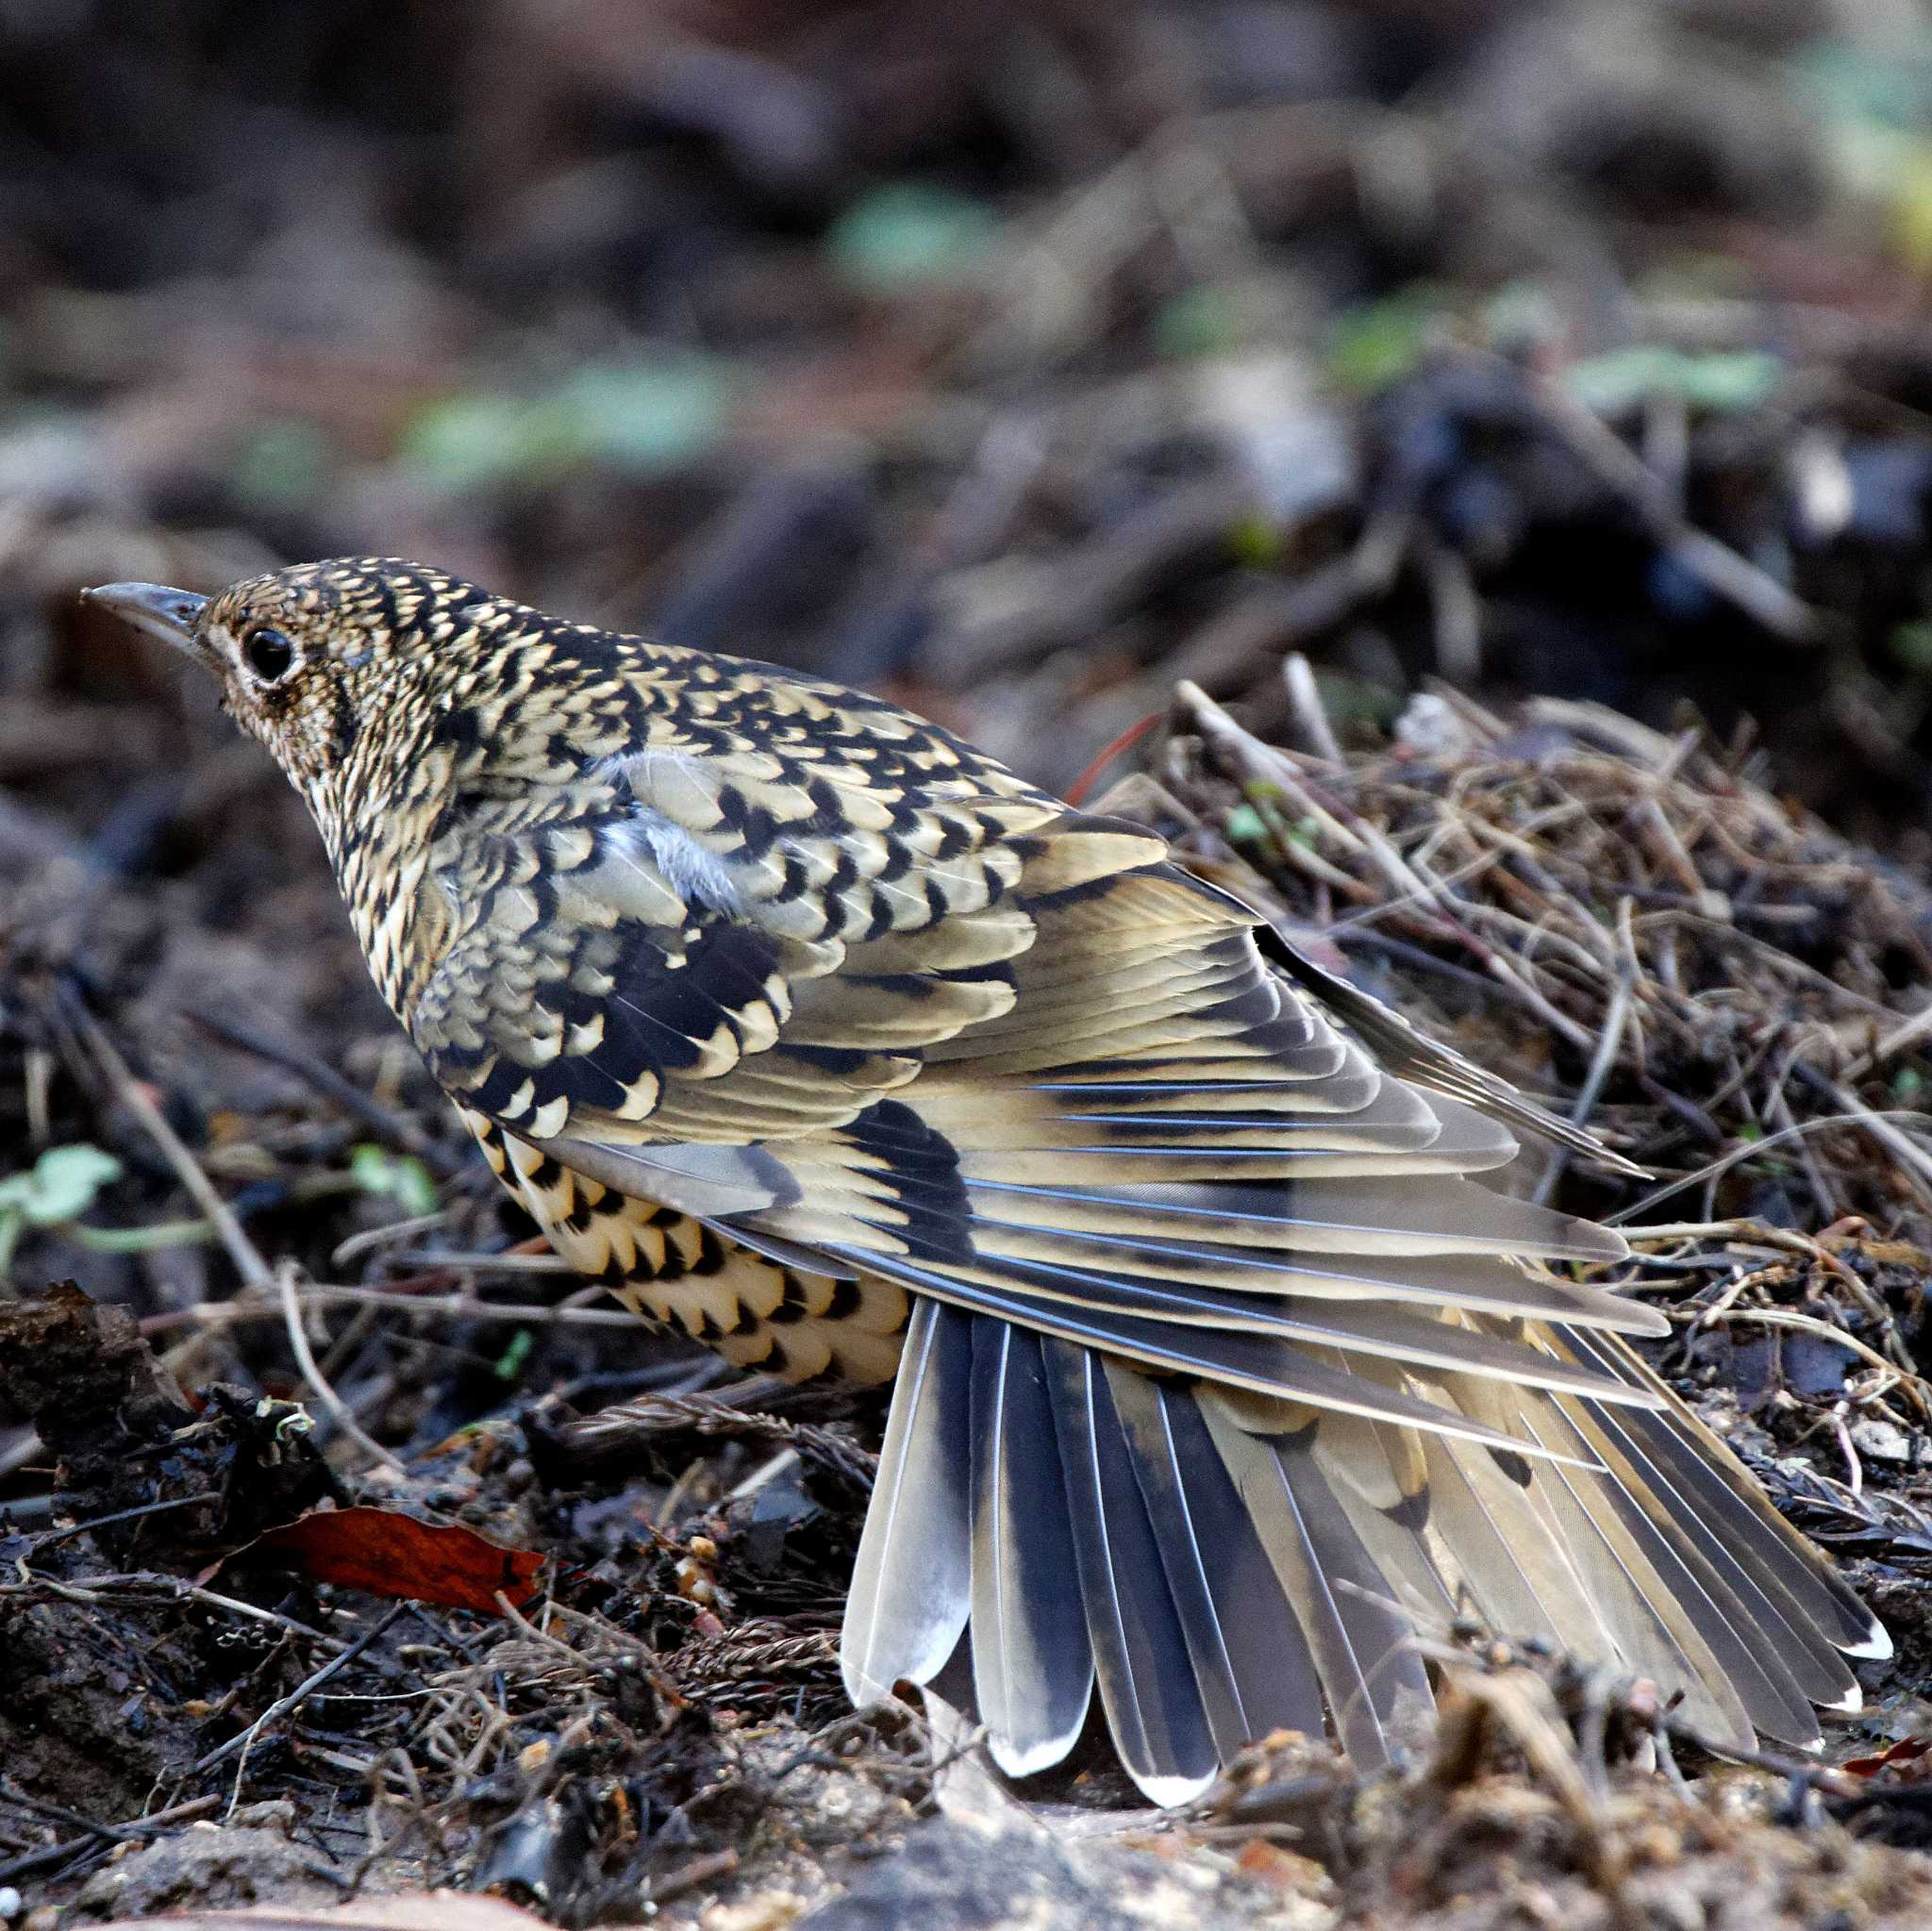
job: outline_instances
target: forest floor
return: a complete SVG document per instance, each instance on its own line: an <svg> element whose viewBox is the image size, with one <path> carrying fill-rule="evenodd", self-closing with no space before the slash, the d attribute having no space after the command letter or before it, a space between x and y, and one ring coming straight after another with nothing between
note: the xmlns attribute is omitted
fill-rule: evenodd
<svg viewBox="0 0 1932 1931"><path fill-rule="evenodd" d="M1932 1923L1932 53L1823 6L1431 8L1148 5L931 10L508 3L456 36L437 0L232 14L187 0L168 44L68 8L0 29L0 1923L54 1927L270 1905L283 1923L880 1926L1825 1927ZM1425 1755L1368 1780L1308 1740L1275 1740L1191 1810L1141 1808L1095 1738L1039 1788L998 1785L949 1708L847 1709L833 1644L881 1422L878 1403L737 1381L564 1273L490 1179L374 994L300 804L198 691L75 601L82 583L138 576L205 588L286 558L366 552L423 555L547 608L885 689L1048 782L1157 820L1314 958L1639 1160L1650 1180L1532 1149L1520 1184L1626 1227L1636 1258L1608 1273L1672 1315L1652 1359L1869 1595L1898 1644L1819 1759L1719 1760L1640 1684L1595 1678L1487 1630L1432 1630L1445 1720Z"/></svg>

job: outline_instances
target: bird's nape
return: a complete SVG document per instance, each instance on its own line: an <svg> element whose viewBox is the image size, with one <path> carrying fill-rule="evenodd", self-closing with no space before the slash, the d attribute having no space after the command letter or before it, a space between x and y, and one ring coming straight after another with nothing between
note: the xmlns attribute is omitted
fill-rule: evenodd
<svg viewBox="0 0 1932 1931"><path fill-rule="evenodd" d="M1847 1656L1884 1654L1883 1630L1629 1346L1659 1318L1576 1273L1621 1257L1619 1237L1488 1185L1542 1117L1501 1084L1290 951L1238 897L1190 874L1145 826L1079 814L958 739L882 700L762 665L567 624L418 565L367 558L304 566L197 603L150 586L100 596L142 627L210 638L239 715L282 762L314 810L377 984L508 1186L571 1263L659 1324L791 1378L896 1383L841 1645L856 1700L935 1678L963 1641L995 1759L1020 1775L1062 1758L1097 1696L1124 1765L1158 1802L1198 1791L1247 1740L1278 1726L1333 1734L1363 1766L1393 1756L1429 1720L1430 1680L1411 1636L1465 1615L1656 1677L1714 1739L1813 1741L1816 1706L1857 1706ZM287 664L248 641L266 626L290 646Z"/></svg>

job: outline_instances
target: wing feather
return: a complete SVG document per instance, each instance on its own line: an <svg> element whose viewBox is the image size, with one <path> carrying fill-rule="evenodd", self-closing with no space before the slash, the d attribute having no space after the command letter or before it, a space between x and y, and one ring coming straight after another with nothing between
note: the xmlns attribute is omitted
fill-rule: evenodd
<svg viewBox="0 0 1932 1931"><path fill-rule="evenodd" d="M1661 1329L1657 1315L1546 1264L1603 1264L1626 1251L1618 1236L1478 1183L1515 1157L1514 1125L1596 1149L1357 992L1290 958L1246 906L1183 870L1141 829L1076 815L888 707L801 683L785 730L680 726L587 773L549 821L509 824L485 810L449 834L437 860L468 907L412 1017L419 1041L488 1133L508 1128L519 1174L561 1171L558 1198L652 1200L716 1232L741 1295L743 1359L790 1318L812 1345L768 1357L816 1373L841 1281L912 1297L898 1385L842 1640L854 1696L935 1675L967 1632L975 1697L1001 1766L1021 1774L1064 1756L1097 1690L1130 1773L1160 1802L1191 1793L1257 1728L1330 1724L1364 1765L1400 1750L1429 1703L1411 1632L1471 1605L1507 1631L1568 1641L1668 1680L1718 1735L1811 1735L1810 1699L1847 1705L1857 1691L1836 1652L1878 1641L1863 1608L1733 1474L1619 1339ZM558 1242L607 1240L608 1273L641 1240L604 1225ZM904 1301L860 1298L874 1350Z"/></svg>

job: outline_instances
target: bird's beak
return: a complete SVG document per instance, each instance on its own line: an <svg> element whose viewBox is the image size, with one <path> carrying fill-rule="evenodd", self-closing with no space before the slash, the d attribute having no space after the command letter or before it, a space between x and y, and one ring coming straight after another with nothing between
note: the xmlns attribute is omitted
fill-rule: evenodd
<svg viewBox="0 0 1932 1931"><path fill-rule="evenodd" d="M195 626L209 599L190 591L142 582L120 582L82 591L82 599L106 609L134 628L190 656L201 657L194 641Z"/></svg>

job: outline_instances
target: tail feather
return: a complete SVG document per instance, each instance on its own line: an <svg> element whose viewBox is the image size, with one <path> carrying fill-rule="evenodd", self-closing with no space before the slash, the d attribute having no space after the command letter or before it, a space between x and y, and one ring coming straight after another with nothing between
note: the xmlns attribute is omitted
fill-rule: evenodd
<svg viewBox="0 0 1932 1931"><path fill-rule="evenodd" d="M1202 1411L1216 1450L1241 1497L1285 1595L1301 1623L1340 1740L1357 1764L1366 1769L1386 1761L1422 1734L1433 1706L1425 1668L1408 1642L1410 1623L1390 1599L1390 1586L1328 1487L1312 1455L1307 1433L1271 1439L1252 1434L1231 1416L1223 1400L1210 1393L1202 1400Z"/></svg>
<svg viewBox="0 0 1932 1931"><path fill-rule="evenodd" d="M973 1323L971 1387L973 1470L969 1514L972 1534L971 1629L974 1690L995 1761L1012 1775L1025 1774L1061 1760L1084 1724L1094 1681L1094 1655L1075 1578L1077 1556L1040 1337L1008 1323L981 1321Z"/></svg>
<svg viewBox="0 0 1932 1931"><path fill-rule="evenodd" d="M928 1682L945 1665L965 1628L971 1603L972 1547L966 1478L972 1464L971 1387L972 1324L969 1317L936 1301L918 1302L908 1326L874 1492L858 1556L841 1634L841 1657L847 1691L858 1705L887 1695L896 1681Z"/></svg>
<svg viewBox="0 0 1932 1931"><path fill-rule="evenodd" d="M1245 1395L1200 1381L1150 1376L1119 1357L921 1300L847 1619L848 1680L859 1697L936 1673L970 1614L975 1695L1001 1766L1021 1774L1059 1760L1079 1732L1095 1681L1124 1762L1151 1799L1171 1804L1194 1791L1242 1740L1276 1727L1332 1730L1359 1765L1384 1762L1415 1738L1429 1707L1427 1673L1412 1640L1472 1609L1501 1633L1595 1654L1683 1693L1685 1712L1717 1740L1815 1742L1814 1701L1847 1707L1857 1691L1833 1642L1869 1635L1869 1618L1837 1615L1829 1639L1810 1612L1842 1610L1825 1572L1774 1567L1789 1534L1742 1512L1754 1540L1729 1540L1700 1511L1727 1490L1674 1405L1640 1407L1445 1371L1434 1391L1470 1419L1465 1434ZM1591 1338L1590 1366L1601 1377L1641 1387L1644 1373L1618 1343ZM1359 1385L1403 1380L1401 1370L1360 1359L1346 1377Z"/></svg>
<svg viewBox="0 0 1932 1931"><path fill-rule="evenodd" d="M1319 1736L1324 1723L1321 1680L1300 1622L1291 1609L1244 1504L1215 1450L1193 1392L1108 1361L1107 1373L1165 1569L1197 1684L1218 1749L1226 1759L1248 1741L1280 1728Z"/></svg>
<svg viewBox="0 0 1932 1931"><path fill-rule="evenodd" d="M1426 1533L1453 1568L1457 1614L1474 1612L1488 1628L1521 1639L1533 1638L1611 1640L1562 1539L1551 1537L1532 1508L1523 1485L1489 1454L1444 1439L1425 1437L1422 1442L1427 1495Z"/></svg>
<svg viewBox="0 0 1932 1931"><path fill-rule="evenodd" d="M1168 1804L1185 1801L1207 1788L1218 1769L1219 1754L1190 1659L1187 1640L1103 1365L1092 1351L1047 1341L1045 1356L1074 1535L1078 1580L1101 1696L1123 1763L1150 1799Z"/></svg>
<svg viewBox="0 0 1932 1931"><path fill-rule="evenodd" d="M1413 1431L1341 1417L1324 1417L1319 1427L1310 1431L1309 1448L1323 1479L1384 1578L1384 1593L1403 1613L1407 1631L1439 1631L1457 1616L1456 1568L1446 1550L1426 1533L1429 1505L1424 1458L1410 1450L1420 1440Z"/></svg>

